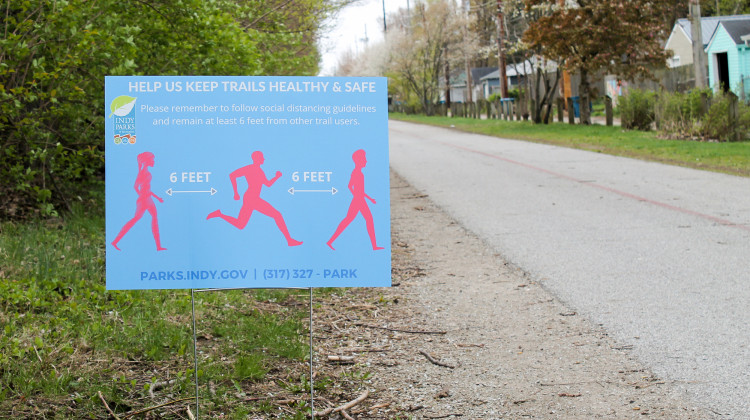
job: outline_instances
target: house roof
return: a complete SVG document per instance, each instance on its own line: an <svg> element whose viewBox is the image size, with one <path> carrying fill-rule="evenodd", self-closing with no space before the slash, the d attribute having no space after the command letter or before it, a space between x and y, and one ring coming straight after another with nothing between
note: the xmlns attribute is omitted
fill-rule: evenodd
<svg viewBox="0 0 750 420"><path fill-rule="evenodd" d="M533 64L527 60L517 65L513 64L508 64L506 67L506 77L511 77L519 75L524 75L529 74L533 72ZM499 70L495 70L495 71L484 76L481 80L499 79Z"/></svg>
<svg viewBox="0 0 750 420"><path fill-rule="evenodd" d="M481 67L477 68L472 68L471 71L472 81L474 85L478 84L480 80L482 80L485 75L494 71L497 72L497 67ZM456 76L451 78L450 84L455 87L462 86L466 86L466 72L464 71Z"/></svg>
<svg viewBox="0 0 750 420"><path fill-rule="evenodd" d="M514 64L508 64L506 67L506 77L511 77L519 75L525 75L533 73L535 64L539 60L535 57L532 58L516 65ZM484 76L481 80L494 80L499 79L499 71L497 70ZM545 60L543 64L547 72L556 68L556 62L549 60Z"/></svg>
<svg viewBox="0 0 750 420"><path fill-rule="evenodd" d="M725 16L703 17L701 19L702 44L705 49L710 40L719 23L722 22L745 20L750 21L750 15L732 15L730 16ZM680 25L688 38L692 43L692 28L691 21L686 18L681 18L676 21L676 25Z"/></svg>
<svg viewBox="0 0 750 420"><path fill-rule="evenodd" d="M750 34L750 19L746 20L736 21L723 21L719 24L724 27L726 31L731 37L734 40L735 44L744 44L744 42L741 38L745 35Z"/></svg>
<svg viewBox="0 0 750 420"><path fill-rule="evenodd" d="M495 67L480 67L478 68L472 68L471 71L472 80L475 84L488 74L493 72L493 71L497 72L499 68Z"/></svg>

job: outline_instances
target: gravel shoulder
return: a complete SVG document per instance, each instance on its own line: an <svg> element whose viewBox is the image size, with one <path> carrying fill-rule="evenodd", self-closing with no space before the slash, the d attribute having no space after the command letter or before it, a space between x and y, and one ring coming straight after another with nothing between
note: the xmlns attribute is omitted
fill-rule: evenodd
<svg viewBox="0 0 750 420"><path fill-rule="evenodd" d="M360 387L370 392L368 399L347 413L357 418L462 418L483 419L506 418L620 418L701 419L723 418L690 402L675 383L654 376L632 356L629 348L614 341L606 332L561 303L557 298L457 223L395 173L391 175L392 236L394 287L385 289L353 289L351 293L325 304L334 307L348 303L347 311L323 311L324 336L317 348L318 358L324 359L329 355L355 355L356 366L340 366L341 372L353 372L359 367L371 373Z"/></svg>

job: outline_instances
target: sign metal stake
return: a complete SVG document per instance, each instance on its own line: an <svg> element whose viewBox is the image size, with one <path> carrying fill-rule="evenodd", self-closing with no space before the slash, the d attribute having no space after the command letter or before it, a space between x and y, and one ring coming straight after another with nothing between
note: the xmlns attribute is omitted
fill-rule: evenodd
<svg viewBox="0 0 750 420"><path fill-rule="evenodd" d="M309 290L309 335L310 344L309 342L310 352L309 364L310 372L310 388L311 410L311 419L314 419L314 395L313 372L313 357L314 353L313 344L313 290L312 286Z"/></svg>
<svg viewBox="0 0 750 420"><path fill-rule="evenodd" d="M194 289L191 289L191 296L192 316L193 328L194 360L194 368L195 390L195 397L196 411L195 416L196 420L199 418L199 399L198 370L197 347L196 327L195 306L194 293Z"/></svg>

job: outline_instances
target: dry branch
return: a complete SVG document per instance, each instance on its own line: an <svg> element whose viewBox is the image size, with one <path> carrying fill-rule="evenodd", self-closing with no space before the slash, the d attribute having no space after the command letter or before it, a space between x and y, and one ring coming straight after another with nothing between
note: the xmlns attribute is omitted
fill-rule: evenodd
<svg viewBox="0 0 750 420"><path fill-rule="evenodd" d="M432 334L443 335L448 333L445 331L430 331L408 330L399 329L384 327L376 326L360 323L355 323L354 325L368 328L379 329L395 332L409 333L414 334Z"/></svg>
<svg viewBox="0 0 750 420"><path fill-rule="evenodd" d="M345 410L341 410L340 413L345 419L350 420L354 420Z"/></svg>
<svg viewBox="0 0 750 420"><path fill-rule="evenodd" d="M144 413L160 408L177 403L189 400L194 400L194 397L186 397L188 398L183 398L176 400L171 401L155 406L150 407L127 414L122 419L127 419L133 416Z"/></svg>
<svg viewBox="0 0 750 420"><path fill-rule="evenodd" d="M120 420L118 416L111 410L103 396L101 392L102 391L98 391L98 395L101 400L103 403L106 409L112 417L116 420Z"/></svg>
<svg viewBox="0 0 750 420"><path fill-rule="evenodd" d="M365 390L360 396L353 400L345 404L338 407L333 408L329 408L325 410L318 412L313 413L316 416L327 416L335 412L340 412L344 410L347 410L355 406L365 400L369 396L369 391Z"/></svg>
<svg viewBox="0 0 750 420"><path fill-rule="evenodd" d="M339 364L354 364L355 362L355 357L353 356L335 355L328 355L327 358L328 362Z"/></svg>
<svg viewBox="0 0 750 420"><path fill-rule="evenodd" d="M454 370L455 366L449 365L436 360L432 357L425 351L420 349L419 353L423 355L432 363L439 366L449 368Z"/></svg>

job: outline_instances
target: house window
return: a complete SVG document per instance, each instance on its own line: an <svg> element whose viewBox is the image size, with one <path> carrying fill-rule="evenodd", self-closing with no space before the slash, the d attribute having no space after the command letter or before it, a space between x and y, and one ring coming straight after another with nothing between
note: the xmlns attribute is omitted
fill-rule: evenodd
<svg viewBox="0 0 750 420"><path fill-rule="evenodd" d="M680 66L680 56L674 56L672 59L672 67L676 67Z"/></svg>

